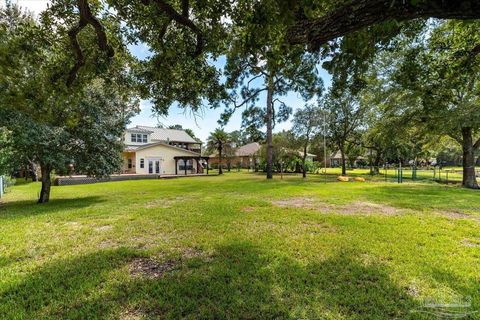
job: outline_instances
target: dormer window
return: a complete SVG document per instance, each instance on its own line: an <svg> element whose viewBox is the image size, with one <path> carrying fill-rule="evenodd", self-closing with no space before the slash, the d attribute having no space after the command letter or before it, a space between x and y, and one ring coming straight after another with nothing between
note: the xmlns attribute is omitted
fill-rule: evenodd
<svg viewBox="0 0 480 320"><path fill-rule="evenodd" d="M148 141L148 136L145 134L131 134L131 142L143 143L147 143Z"/></svg>

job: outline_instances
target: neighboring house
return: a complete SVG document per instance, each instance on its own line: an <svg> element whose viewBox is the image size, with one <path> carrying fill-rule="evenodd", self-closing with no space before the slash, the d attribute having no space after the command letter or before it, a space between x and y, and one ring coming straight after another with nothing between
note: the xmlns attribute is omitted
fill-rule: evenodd
<svg viewBox="0 0 480 320"><path fill-rule="evenodd" d="M248 168L255 167L255 163L258 162L259 155L261 147L259 143L255 142L239 147L235 152L235 157L233 163L237 165L239 164L241 168Z"/></svg>
<svg viewBox="0 0 480 320"><path fill-rule="evenodd" d="M336 167L341 166L342 160L341 156L341 152L339 151L337 151L337 152L331 155L330 158L330 167Z"/></svg>
<svg viewBox="0 0 480 320"><path fill-rule="evenodd" d="M235 167L239 166L242 168L253 168L258 161L259 156L261 147L259 143L253 142L237 148L234 151L233 156L223 155L223 164L226 165L230 164ZM215 154L210 155L210 164L219 164L219 158L217 153L213 153Z"/></svg>
<svg viewBox="0 0 480 320"><path fill-rule="evenodd" d="M232 167L240 166L242 168L254 168L259 162L261 146L259 143L253 142L235 149L233 155L223 154L223 164L228 167L229 162ZM218 153L210 154L210 162L208 163L215 164L219 163ZM317 156L313 154L307 153L306 162L313 162ZM303 151L298 151L299 157L303 157Z"/></svg>
<svg viewBox="0 0 480 320"><path fill-rule="evenodd" d="M338 151L330 156L330 166L333 167L337 167L341 166L342 160L340 151ZM357 167L366 162L367 158L362 156L358 156L354 162L354 167ZM348 159L347 155L345 155L345 160L348 167Z"/></svg>
<svg viewBox="0 0 480 320"><path fill-rule="evenodd" d="M124 136L125 148L123 153L124 163L122 173L133 174L182 175L202 173L207 169L208 161L208 157L201 156L201 143L194 139L183 130L179 130L141 126L132 127L127 129Z"/></svg>
<svg viewBox="0 0 480 320"><path fill-rule="evenodd" d="M317 155L313 154L307 152L306 158L306 162L313 162L317 157ZM304 152L302 151L298 151L298 156L302 158L304 154Z"/></svg>

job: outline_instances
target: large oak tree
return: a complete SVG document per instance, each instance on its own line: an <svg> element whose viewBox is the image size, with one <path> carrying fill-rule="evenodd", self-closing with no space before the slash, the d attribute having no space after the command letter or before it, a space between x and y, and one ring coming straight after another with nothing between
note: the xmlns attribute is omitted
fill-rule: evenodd
<svg viewBox="0 0 480 320"><path fill-rule="evenodd" d="M2 76L0 80L0 125L12 133L11 138L15 152L24 158L39 164L42 172L42 186L39 198L40 203L48 202L50 197L51 176L52 172L65 172L68 165L74 164L76 171L93 176L104 176L119 170L123 144L120 139L127 121L136 109L136 103L131 79L127 68L135 62L122 47L118 45L115 57L105 56L97 44L96 37L84 32L77 40L91 55L83 61L84 65L75 76L75 81L71 82L69 44L62 41L68 32L63 21L55 21L55 7L44 13L38 21L33 20L29 15L20 14L18 9L10 5L0 11L0 24L2 41L0 43L0 64L2 68ZM118 39L119 33L109 32L110 39ZM104 23L113 25L110 19L106 19Z"/></svg>

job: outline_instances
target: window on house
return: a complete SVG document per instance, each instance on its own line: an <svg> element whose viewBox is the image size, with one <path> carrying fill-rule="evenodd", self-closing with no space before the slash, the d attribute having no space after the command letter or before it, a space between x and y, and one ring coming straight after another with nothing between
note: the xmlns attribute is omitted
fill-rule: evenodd
<svg viewBox="0 0 480 320"><path fill-rule="evenodd" d="M193 160L187 160L186 166L185 167L185 163L182 159L181 161L180 159L179 170L185 170L185 168L188 170L193 170Z"/></svg>
<svg viewBox="0 0 480 320"><path fill-rule="evenodd" d="M132 142L143 143L147 143L148 141L148 135L146 134L131 134L131 140Z"/></svg>
<svg viewBox="0 0 480 320"><path fill-rule="evenodd" d="M132 159L128 159L128 169L131 169L132 167Z"/></svg>
<svg viewBox="0 0 480 320"><path fill-rule="evenodd" d="M144 160L145 159L140 159L140 168L144 169L142 168L144 168L144 163L145 165Z"/></svg>

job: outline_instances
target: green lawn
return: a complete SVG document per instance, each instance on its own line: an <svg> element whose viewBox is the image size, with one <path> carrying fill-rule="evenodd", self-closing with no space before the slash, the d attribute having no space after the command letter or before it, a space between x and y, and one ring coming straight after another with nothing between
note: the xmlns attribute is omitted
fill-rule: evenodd
<svg viewBox="0 0 480 320"><path fill-rule="evenodd" d="M242 172L220 176L159 180L131 181L53 188L51 202L44 205L34 204L39 188L39 184L25 184L14 187L0 206L0 319L40 319L51 318L74 319L174 319L183 318L236 319L436 319L433 315L411 311L421 309L425 301L447 302L470 297L472 305L467 311L480 310L480 192L428 182L399 184L369 181L362 183L323 182L323 176L312 176L304 180L299 176L289 175L269 181L258 175ZM480 319L477 312L468 319Z"/></svg>
<svg viewBox="0 0 480 320"><path fill-rule="evenodd" d="M440 180L444 182L448 180L450 183L454 182L461 183L463 178L462 171L463 173L463 168L459 167L448 167L443 169L439 172L438 168L426 169L422 168L416 170L416 180ZM352 176L362 176L369 175L370 171L369 169L347 169L347 175ZM398 172L396 168L388 168L386 172L387 176L387 181L392 182L397 181L397 176ZM402 168L402 174L404 181L412 180L412 167ZM327 173L330 175L341 175L341 168L327 168ZM385 181L385 171L382 167L380 170L380 174L372 178L378 181ZM323 173L323 169L319 169ZM476 169L480 171L480 168Z"/></svg>

